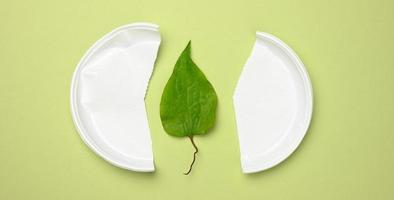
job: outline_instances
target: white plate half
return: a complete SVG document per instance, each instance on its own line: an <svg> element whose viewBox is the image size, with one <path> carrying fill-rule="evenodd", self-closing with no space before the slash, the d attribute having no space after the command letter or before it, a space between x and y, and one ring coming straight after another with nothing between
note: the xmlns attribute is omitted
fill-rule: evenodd
<svg viewBox="0 0 394 200"><path fill-rule="evenodd" d="M274 36L266 33L256 32L256 40L252 52L245 65L235 91L233 98L240 146L242 171L245 173L251 173L261 171L273 167L287 158L298 146L306 133L311 120L313 104L313 97L311 83L307 72L302 62L293 50L280 40Z"/></svg>
<svg viewBox="0 0 394 200"><path fill-rule="evenodd" d="M161 39L157 25L145 23L137 23L120 27L106 35L94 44L82 58L76 69L72 80L71 91L71 109L74 122L79 133L84 142L97 154L114 165L126 169L145 172L154 171L154 165L151 141L144 99L148 84L156 58Z"/></svg>

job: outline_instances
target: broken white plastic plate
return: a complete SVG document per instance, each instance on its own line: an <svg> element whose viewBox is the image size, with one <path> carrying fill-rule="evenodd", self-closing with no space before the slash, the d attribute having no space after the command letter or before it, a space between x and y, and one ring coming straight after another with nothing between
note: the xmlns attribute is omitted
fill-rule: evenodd
<svg viewBox="0 0 394 200"><path fill-rule="evenodd" d="M161 40L157 25L145 23L137 23L120 27L106 35L94 44L83 57L77 67L72 80L71 91L71 109L74 122L79 133L84 142L97 154L114 165L126 169L145 172L154 171L154 164L150 134L145 107L144 99L148 84L154 65Z"/></svg>
<svg viewBox="0 0 394 200"><path fill-rule="evenodd" d="M295 150L302 140L309 126L312 114L313 100L311 83L307 72L302 62L293 50L280 40L274 36L266 33L256 32L256 40L252 52L245 65L234 94L234 103L238 133L240 145L242 169L244 173L252 173L268 169L278 164L284 160Z"/></svg>

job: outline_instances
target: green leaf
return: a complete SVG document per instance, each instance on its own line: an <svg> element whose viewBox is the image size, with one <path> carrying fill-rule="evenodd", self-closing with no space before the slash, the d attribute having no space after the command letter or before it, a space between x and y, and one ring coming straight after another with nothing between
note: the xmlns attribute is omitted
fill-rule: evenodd
<svg viewBox="0 0 394 200"><path fill-rule="evenodd" d="M210 128L214 126L215 118L215 113L217 105L217 96L211 84L190 57L191 49L191 43L190 41L178 59L176 63L172 74L165 88L161 99L160 110L160 114L163 126L166 132L170 135L180 137L205 134Z"/></svg>
<svg viewBox="0 0 394 200"><path fill-rule="evenodd" d="M195 156L198 151L198 149L194 142L193 137L195 135L199 135L206 134L208 130L214 126L216 113L217 101L217 96L214 89L203 73L191 59L191 42L189 41L188 45L181 54L176 63L172 74L164 89L160 105L160 115L163 127L168 134L177 137L189 137L196 151L195 151L192 163L189 170L186 175L190 173L193 164L195 160Z"/></svg>

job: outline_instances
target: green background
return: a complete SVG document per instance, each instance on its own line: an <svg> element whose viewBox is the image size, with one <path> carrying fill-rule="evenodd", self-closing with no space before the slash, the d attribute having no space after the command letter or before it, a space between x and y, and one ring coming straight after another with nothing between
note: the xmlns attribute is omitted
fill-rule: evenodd
<svg viewBox="0 0 394 200"><path fill-rule="evenodd" d="M394 199L394 38L394 0L278 1L254 0L233 1L195 0L191 1L113 0L109 1L79 0L57 1L50 0L20 1L1 1L0 6L0 200L25 199L280 199ZM139 21L153 22L159 24L163 40L146 100L153 143L155 161L157 169L156 173L136 173L114 167L93 153L82 141L74 128L70 113L69 100L69 91L72 74L80 58L93 43L105 34L118 26ZM257 30L272 33L288 43L304 61L313 83L315 103L312 124L306 136L296 152L288 159L277 167L257 174L247 175L241 173L239 157L239 150L231 97L243 66L251 51ZM159 103L163 88L171 73L177 57L190 38L193 42L193 58L213 84L218 94L219 102L217 125L208 135L195 138L201 151L191 176L182 175L190 163L193 150L189 140L171 137L165 134L161 125L159 114Z"/></svg>

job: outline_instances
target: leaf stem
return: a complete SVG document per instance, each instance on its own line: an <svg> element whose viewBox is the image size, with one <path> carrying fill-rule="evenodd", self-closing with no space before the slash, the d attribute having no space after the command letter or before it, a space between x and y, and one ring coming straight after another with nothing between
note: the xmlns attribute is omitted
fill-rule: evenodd
<svg viewBox="0 0 394 200"><path fill-rule="evenodd" d="M195 143L194 144L193 136L189 136L190 139L192 144L195 149L195 151L193 155L193 160L191 164L188 172L184 173L184 175L188 175L191 171L194 163L196 159L196 154L198 153L198 149Z"/></svg>

